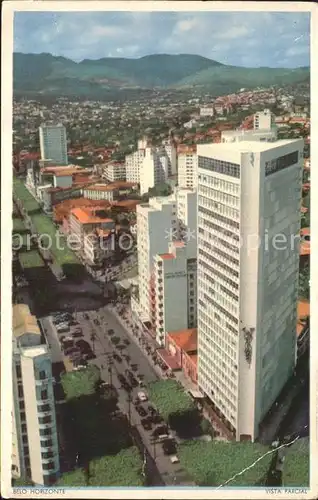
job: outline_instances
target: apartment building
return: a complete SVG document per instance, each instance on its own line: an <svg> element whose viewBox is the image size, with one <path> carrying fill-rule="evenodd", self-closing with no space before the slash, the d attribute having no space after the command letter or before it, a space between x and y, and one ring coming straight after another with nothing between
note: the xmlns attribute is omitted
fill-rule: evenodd
<svg viewBox="0 0 318 500"><path fill-rule="evenodd" d="M258 112L254 114L253 125L254 126L254 130L271 130L275 122L275 118L274 116L269 109L265 109L264 111Z"/></svg>
<svg viewBox="0 0 318 500"><path fill-rule="evenodd" d="M163 346L165 345L165 332L170 331L182 330L195 327L197 322L196 307L197 294L196 279L196 257L184 241L172 241L169 245L168 252L159 254L154 257L154 265L151 280L150 291L151 313L151 322L154 328L157 343Z"/></svg>
<svg viewBox="0 0 318 500"><path fill-rule="evenodd" d="M197 188L197 177L198 161L197 154L196 145L179 145L178 148L177 162L178 168L178 186L182 188Z"/></svg>
<svg viewBox="0 0 318 500"><path fill-rule="evenodd" d="M293 371L295 362L297 301L299 256L297 244L293 244L294 235L299 234L300 222L303 140L284 140L271 143L252 141L204 145L198 145L198 382L200 390L210 399L215 410L233 433L237 440L256 440L259 430L259 425L269 410Z"/></svg>
<svg viewBox="0 0 318 500"><path fill-rule="evenodd" d="M126 166L124 162L112 162L104 166L102 176L105 179L109 182L124 181L126 180Z"/></svg>
<svg viewBox="0 0 318 500"><path fill-rule="evenodd" d="M138 262L139 284L139 296L138 301L132 298L131 305L134 314L143 322L150 321L150 299L149 295L151 275L153 270L153 263L154 256L158 253L168 252L170 242L174 234L178 234L178 226L176 200L175 195L168 197L151 198L147 204L141 204L137 206L137 231L138 237L137 242Z"/></svg>
<svg viewBox="0 0 318 500"><path fill-rule="evenodd" d="M115 241L114 237L115 233L115 230L103 230L98 228L93 233L83 234L83 253L86 259L89 264L94 265L100 264L103 260L108 258L112 255L115 248Z"/></svg>
<svg viewBox="0 0 318 500"><path fill-rule="evenodd" d="M169 161L167 155L165 155L163 151L157 150L150 148L146 148L145 153L144 159L140 167L140 194L144 194L148 192L149 189L154 187L161 183L165 183L168 178L169 172Z"/></svg>
<svg viewBox="0 0 318 500"><path fill-rule="evenodd" d="M177 149L174 141L172 137L169 137L169 138L163 141L162 147L158 152L163 156L167 158L168 168L168 175L169 177L175 175L177 172Z"/></svg>
<svg viewBox="0 0 318 500"><path fill-rule="evenodd" d="M29 306L22 304L13 305L13 396L12 429L12 477L30 478L37 485L48 485L53 483L59 475L59 456L52 374L52 365L48 347L42 337L36 318L30 314Z"/></svg>
<svg viewBox="0 0 318 500"><path fill-rule="evenodd" d="M142 166L145 155L146 148L142 148L130 154L125 156L125 162L126 178L127 182L131 182L140 183L140 170Z"/></svg>
<svg viewBox="0 0 318 500"><path fill-rule="evenodd" d="M104 207L80 207L71 209L69 219L69 233L74 235L74 242L75 240L84 244L84 236L97 231L105 231L107 232L115 230L115 223L109 216Z"/></svg>
<svg viewBox="0 0 318 500"><path fill-rule="evenodd" d="M201 107L200 110L200 116L203 117L213 117L214 115L214 109L213 105L206 105L208 106Z"/></svg>
<svg viewBox="0 0 318 500"><path fill-rule="evenodd" d="M67 146L67 142L66 131L65 127L61 124L53 125L48 125L44 124L39 127L40 148L41 154L41 160L51 160L51 161L61 165L68 165Z"/></svg>

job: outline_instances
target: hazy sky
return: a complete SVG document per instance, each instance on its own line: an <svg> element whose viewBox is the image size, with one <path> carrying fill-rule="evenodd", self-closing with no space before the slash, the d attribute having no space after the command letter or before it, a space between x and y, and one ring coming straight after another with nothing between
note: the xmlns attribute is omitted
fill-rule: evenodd
<svg viewBox="0 0 318 500"><path fill-rule="evenodd" d="M19 12L15 14L14 31L14 50L26 53L37 53L46 52L67 57L77 61L87 58L96 59L104 57L139 57L150 54L159 53L177 54L182 53L198 54L228 64L255 67L261 66L280 67L290 67L307 66L310 62L309 48L310 13L248 12L206 12L202 13L170 12L55 12Z"/></svg>

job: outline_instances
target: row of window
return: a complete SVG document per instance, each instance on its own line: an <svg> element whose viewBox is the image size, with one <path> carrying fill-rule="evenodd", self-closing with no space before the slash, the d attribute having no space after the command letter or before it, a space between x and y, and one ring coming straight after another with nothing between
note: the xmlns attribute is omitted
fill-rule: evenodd
<svg viewBox="0 0 318 500"><path fill-rule="evenodd" d="M237 178L241 177L240 176L240 165L238 164L228 162L199 156L199 168L200 168L225 175Z"/></svg>
<svg viewBox="0 0 318 500"><path fill-rule="evenodd" d="M220 234L232 239L234 242L239 242L240 238L238 235L227 229L224 229L223 227L213 223L208 220L204 218L199 216L198 221L199 225L202 225L212 230L217 233L217 238L220 238ZM199 233L204 233L204 229L201 227L199 227Z"/></svg>
<svg viewBox="0 0 318 500"><path fill-rule="evenodd" d="M209 187L205 186L201 184L198 190L199 198L200 200L200 195L206 196L217 201L219 201L228 205L233 205L231 206L239 207L239 197L224 193L222 191L213 189Z"/></svg>
<svg viewBox="0 0 318 500"><path fill-rule="evenodd" d="M236 195L240 194L239 193L239 184L219 179L219 178L210 175L208 176L203 178L203 176L199 176L199 180L201 180L201 184L199 184L199 190L202 185L202 182L206 183L208 186L212 186L216 188L217 188L218 191L225 192Z"/></svg>
<svg viewBox="0 0 318 500"><path fill-rule="evenodd" d="M226 205L219 202L214 201L202 196L199 196L199 206L208 208L212 210L216 210L223 215L224 215L232 219L239 219L239 211Z"/></svg>
<svg viewBox="0 0 318 500"><path fill-rule="evenodd" d="M206 263L201 259L199 259L199 264L210 272L210 276L215 276L221 280L222 280L227 284L232 287L236 290L238 290L239 286L238 284L211 266ZM205 274L204 272L205 276L207 276L206 272Z"/></svg>
<svg viewBox="0 0 318 500"><path fill-rule="evenodd" d="M225 264L200 248L198 250L199 255L202 255L209 261L216 264L226 272L233 276L237 278L239 278L239 272L235 270L231 267Z"/></svg>
<svg viewBox="0 0 318 500"><path fill-rule="evenodd" d="M209 361L209 365L205 363L201 356L201 364L203 365L206 376L209 380L213 395L217 395L218 400L221 404L222 408L225 410L224 413L229 415L230 409L235 412L236 408L235 404L236 402L236 397L234 393L230 390L228 385L221 380L221 378L217 375L219 371L217 364L210 360ZM226 402L226 407L222 402Z"/></svg>
<svg viewBox="0 0 318 500"><path fill-rule="evenodd" d="M300 152L297 151L290 153L273 160L265 162L265 176L267 176L282 170L291 166L297 163L298 163L299 157L299 153Z"/></svg>
<svg viewBox="0 0 318 500"><path fill-rule="evenodd" d="M213 211L201 206L198 206L198 214L202 213L209 216L212 219L227 225L236 229L239 229L240 226L238 222L231 219L222 215L220 215L214 212Z"/></svg>
<svg viewBox="0 0 318 500"><path fill-rule="evenodd" d="M223 259L229 261L231 265L232 264L238 267L239 265L239 260L226 253L219 248L215 245L211 245L209 242L202 238L199 238L198 243L202 246L212 251Z"/></svg>
<svg viewBox="0 0 318 500"><path fill-rule="evenodd" d="M229 313L229 311L223 307L216 301L210 297L206 295L205 294L205 299L216 309L220 312L227 318L234 323L237 324L239 323L238 318Z"/></svg>

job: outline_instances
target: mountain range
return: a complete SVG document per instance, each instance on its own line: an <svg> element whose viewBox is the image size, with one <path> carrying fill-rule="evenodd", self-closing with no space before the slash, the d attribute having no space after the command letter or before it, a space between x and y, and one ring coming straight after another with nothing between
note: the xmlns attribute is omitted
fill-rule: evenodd
<svg viewBox="0 0 318 500"><path fill-rule="evenodd" d="M230 66L201 56L186 54L173 55L161 54L145 56L137 59L115 58L104 58L96 60L85 59L79 63L61 56L54 56L47 53L35 54L13 53L13 79L14 91L18 93L37 93L62 96L83 95L89 97L106 95L110 92L127 90L166 89L186 90L192 87L205 89L217 95L236 91L243 87L250 88L301 83L309 81L310 73L309 67L302 67L293 69L260 67L256 68L247 68L236 66Z"/></svg>

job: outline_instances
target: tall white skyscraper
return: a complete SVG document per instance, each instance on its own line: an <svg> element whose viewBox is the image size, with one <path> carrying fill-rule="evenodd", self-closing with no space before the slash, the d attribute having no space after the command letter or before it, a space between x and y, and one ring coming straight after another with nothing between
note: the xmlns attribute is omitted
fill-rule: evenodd
<svg viewBox="0 0 318 500"><path fill-rule="evenodd" d="M43 160L51 160L57 164L64 165L68 165L67 146L67 142L66 131L65 127L61 124L53 125L45 124L39 127L41 158Z"/></svg>
<svg viewBox="0 0 318 500"><path fill-rule="evenodd" d="M303 140L285 140L271 143L250 141L205 145L198 145L198 386L208 397L213 406L238 440L255 440L259 432L259 425L274 402L293 371L295 362L297 297L299 255L295 235L299 235L301 194Z"/></svg>
<svg viewBox="0 0 318 500"><path fill-rule="evenodd" d="M270 130L272 127L274 123L274 116L269 109L264 109L263 111L255 113L254 116L254 120L253 127L254 125L254 130Z"/></svg>
<svg viewBox="0 0 318 500"><path fill-rule="evenodd" d="M178 167L178 186L184 188L197 188L197 179L198 159L197 154L196 145L180 145L178 149L178 161L177 159Z"/></svg>
<svg viewBox="0 0 318 500"><path fill-rule="evenodd" d="M52 374L51 360L47 345L42 342L40 330L35 317L31 315L28 306L23 304L13 305L13 401L12 424L12 477L30 478L35 484L46 485L52 484L56 479L59 473L59 456Z"/></svg>

